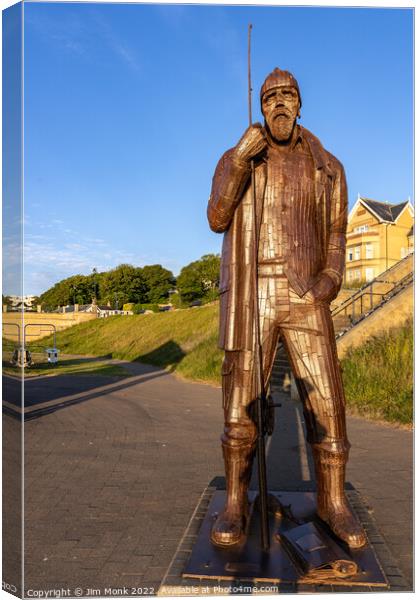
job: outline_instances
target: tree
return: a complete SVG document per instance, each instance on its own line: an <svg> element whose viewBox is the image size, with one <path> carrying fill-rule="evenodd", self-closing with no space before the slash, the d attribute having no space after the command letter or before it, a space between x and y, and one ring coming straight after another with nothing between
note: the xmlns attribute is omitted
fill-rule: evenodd
<svg viewBox="0 0 420 600"><path fill-rule="evenodd" d="M10 296L2 294L2 304L7 306L10 307L12 306L12 302Z"/></svg>
<svg viewBox="0 0 420 600"><path fill-rule="evenodd" d="M188 302L187 304L182 301L181 295L177 292L172 294L171 293L170 301L173 307L177 309L182 308L184 308L188 306Z"/></svg>
<svg viewBox="0 0 420 600"><path fill-rule="evenodd" d="M99 274L96 268L94 267L90 276L89 277L92 283L92 297L98 299L99 293L99 282L101 279L101 275L103 274Z"/></svg>
<svg viewBox="0 0 420 600"><path fill-rule="evenodd" d="M62 306L76 304L86 304L91 302L92 296L92 289L89 277L82 275L74 275L59 282L40 296L39 300L47 311L56 309L58 306Z"/></svg>
<svg viewBox="0 0 420 600"><path fill-rule="evenodd" d="M195 300L211 301L217 297L218 292L220 265L220 255L209 254L203 256L198 260L191 263L182 269L177 279L177 289L183 301L187 302L191 302Z"/></svg>
<svg viewBox="0 0 420 600"><path fill-rule="evenodd" d="M119 308L124 304L130 302L139 303L143 303L147 302L147 298L148 288L141 269L128 264L122 264L117 267L103 274L100 284L100 297L102 302L109 302Z"/></svg>
<svg viewBox="0 0 420 600"><path fill-rule="evenodd" d="M205 291L204 300L207 301L212 301L218 297L218 293L220 274L220 255L213 254L209 254L203 256L200 260L201 264L200 269L202 277L202 283Z"/></svg>
<svg viewBox="0 0 420 600"><path fill-rule="evenodd" d="M176 280L175 279L172 272L164 268L159 264L142 267L141 272L148 289L147 294L147 303L162 303L168 301L169 291L175 287Z"/></svg>

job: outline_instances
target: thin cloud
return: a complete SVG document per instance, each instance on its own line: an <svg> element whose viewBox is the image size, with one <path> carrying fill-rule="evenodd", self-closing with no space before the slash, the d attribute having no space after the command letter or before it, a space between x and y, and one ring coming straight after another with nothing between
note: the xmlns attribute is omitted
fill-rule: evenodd
<svg viewBox="0 0 420 600"><path fill-rule="evenodd" d="M99 271L106 271L124 263L142 266L151 262L147 255L139 255L111 247L104 239L78 233L66 228L62 227L63 221L52 224L53 220L49 222L34 224L34 229L37 233L28 232L25 236L23 261L24 265L25 293L40 294L62 279L78 274L89 275L94 267ZM5 247L8 264L17 267L21 264L20 245L12 238ZM43 231L48 231L48 234L39 234L39 228L43 225ZM10 278L10 286L16 281L16 275Z"/></svg>
<svg viewBox="0 0 420 600"><path fill-rule="evenodd" d="M106 42L109 48L131 68L137 71L140 69L140 65L135 53L117 33L115 29L111 25L97 9L92 9L91 13L94 21L97 27L97 31Z"/></svg>
<svg viewBox="0 0 420 600"><path fill-rule="evenodd" d="M60 18L51 11L48 15L32 10L27 12L25 16L25 26L44 40L49 40L60 46L64 50L97 64L99 59L97 53L98 48L104 46L129 67L135 71L139 70L140 66L138 59L133 49L129 47L125 40L121 38L110 24L96 8L92 7L92 10L86 11L84 20L70 12L66 12L66 18Z"/></svg>
<svg viewBox="0 0 420 600"><path fill-rule="evenodd" d="M18 289L23 258L24 276L24 287L25 293L39 295L61 280L76 274L89 275L94 267L100 272L109 270L123 263L141 267L147 264L160 264L174 272L179 271L180 265L171 256L162 256L158 257L130 252L116 248L104 239L78 233L63 227L57 222L53 227L50 223L33 223L33 231L26 231L23 249L23 256L21 246L18 239L14 236L4 239L4 257L9 269L4 274L4 293L8 294L19 293ZM44 225L43 230L49 233L39 233L40 225Z"/></svg>

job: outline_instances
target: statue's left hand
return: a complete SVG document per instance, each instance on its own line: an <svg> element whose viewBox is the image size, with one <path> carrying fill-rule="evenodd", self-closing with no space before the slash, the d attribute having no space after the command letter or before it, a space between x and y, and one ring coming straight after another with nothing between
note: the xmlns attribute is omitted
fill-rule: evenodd
<svg viewBox="0 0 420 600"><path fill-rule="evenodd" d="M336 285L332 278L326 273L321 273L313 287L305 294L305 298L309 299L313 302L330 301L333 299L336 293Z"/></svg>

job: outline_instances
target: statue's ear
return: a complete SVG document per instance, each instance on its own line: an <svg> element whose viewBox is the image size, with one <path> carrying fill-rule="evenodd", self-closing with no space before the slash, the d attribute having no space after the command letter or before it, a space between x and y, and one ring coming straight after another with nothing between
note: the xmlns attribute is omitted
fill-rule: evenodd
<svg viewBox="0 0 420 600"><path fill-rule="evenodd" d="M300 119L301 117L301 115L300 108L298 109L297 118Z"/></svg>

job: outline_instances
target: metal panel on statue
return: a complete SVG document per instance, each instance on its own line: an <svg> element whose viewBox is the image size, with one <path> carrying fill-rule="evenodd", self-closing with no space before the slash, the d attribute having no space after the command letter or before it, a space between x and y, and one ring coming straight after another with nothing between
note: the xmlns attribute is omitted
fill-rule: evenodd
<svg viewBox="0 0 420 600"><path fill-rule="evenodd" d="M370 543L360 549L354 550L339 544L340 550L336 557L341 559L346 556L357 565L357 573L348 577L338 577L331 568L331 577L325 568L321 573L315 570L304 573L298 562L292 559L290 550L281 539L283 534L291 534L298 526L289 520L270 515L270 550L266 553L261 551L259 513L257 509L253 510L250 520L247 540L238 547L225 549L214 546L210 541L210 532L216 515L224 509L225 491L216 491L210 503L190 558L183 572L183 577L191 578L229 580L241 580L259 582L282 583L326 583L345 586L369 585L384 589L389 587L381 567ZM311 492L270 492L285 506L290 505L293 515L299 520L312 522L315 516L315 494ZM338 540L332 540L331 548L338 544ZM250 499L255 500L255 493L250 493ZM323 537L322 527L319 531Z"/></svg>

